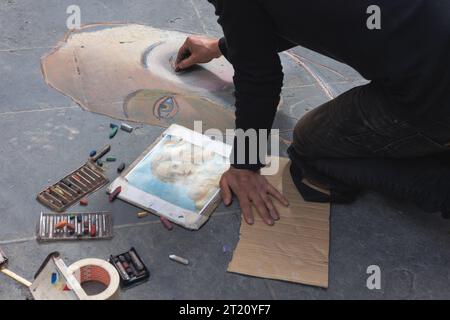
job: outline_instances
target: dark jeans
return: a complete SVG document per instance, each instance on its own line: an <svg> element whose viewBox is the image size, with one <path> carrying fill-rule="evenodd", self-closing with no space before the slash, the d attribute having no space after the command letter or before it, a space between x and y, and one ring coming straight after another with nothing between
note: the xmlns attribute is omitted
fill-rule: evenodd
<svg viewBox="0 0 450 320"><path fill-rule="evenodd" d="M360 189L371 189L405 199L411 200L427 211L446 211L450 197L450 158L449 154L450 136L450 103L442 115L407 116L413 112L393 112L396 108L385 94L382 88L374 84L369 84L351 90L308 113L296 125L293 143L289 149L292 165L291 171L297 186L307 201L351 202ZM305 186L300 182L303 178L331 190L331 197L323 196L305 191Z"/></svg>

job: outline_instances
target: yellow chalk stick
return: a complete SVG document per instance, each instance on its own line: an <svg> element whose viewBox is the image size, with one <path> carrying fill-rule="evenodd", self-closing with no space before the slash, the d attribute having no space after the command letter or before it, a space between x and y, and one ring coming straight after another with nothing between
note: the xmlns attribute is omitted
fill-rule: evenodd
<svg viewBox="0 0 450 320"><path fill-rule="evenodd" d="M143 218L149 215L149 213L144 211L145 212L142 212L138 213L138 217L141 218Z"/></svg>

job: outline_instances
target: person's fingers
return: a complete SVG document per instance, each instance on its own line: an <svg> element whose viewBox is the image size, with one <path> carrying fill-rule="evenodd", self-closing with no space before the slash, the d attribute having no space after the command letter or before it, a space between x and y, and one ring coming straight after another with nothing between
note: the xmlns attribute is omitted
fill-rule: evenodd
<svg viewBox="0 0 450 320"><path fill-rule="evenodd" d="M220 185L222 198L225 205L227 205L227 206L231 204L232 196L232 192L228 183L226 177L223 176L220 181Z"/></svg>
<svg viewBox="0 0 450 320"><path fill-rule="evenodd" d="M262 197L268 210L271 217L275 220L279 220L280 218L280 216L270 197L267 195L266 195Z"/></svg>
<svg viewBox="0 0 450 320"><path fill-rule="evenodd" d="M197 58L194 54L191 54L191 55L178 63L176 67L179 69L186 69L198 63Z"/></svg>
<svg viewBox="0 0 450 320"><path fill-rule="evenodd" d="M265 203L259 194L260 193L255 192L250 195L250 199L257 210L260 216L266 224L271 225L275 224L274 223L274 222Z"/></svg>
<svg viewBox="0 0 450 320"><path fill-rule="evenodd" d="M281 203L286 206L289 206L289 202L286 197L281 194L278 190L269 183L267 183L267 192Z"/></svg>
<svg viewBox="0 0 450 320"><path fill-rule="evenodd" d="M253 215L252 208L251 204L247 196L241 193L235 194L237 195L242 212L242 213L246 222L250 225L252 225L254 223L254 219Z"/></svg>
<svg viewBox="0 0 450 320"><path fill-rule="evenodd" d="M183 45L182 45L178 51L177 57L176 60L176 64L177 64L182 61L182 60L186 58L186 55L189 51L190 53L190 40L191 39L187 38Z"/></svg>

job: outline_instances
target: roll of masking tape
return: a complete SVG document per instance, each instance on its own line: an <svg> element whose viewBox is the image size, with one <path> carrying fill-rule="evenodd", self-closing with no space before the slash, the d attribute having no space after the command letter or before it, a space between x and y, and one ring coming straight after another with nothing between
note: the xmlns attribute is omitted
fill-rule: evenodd
<svg viewBox="0 0 450 320"><path fill-rule="evenodd" d="M120 278L116 269L108 262L104 260L91 258L78 261L68 267L69 273L73 275L79 283L81 285L87 282L97 282L103 284L106 288L104 291L96 295L86 295L81 297L81 299L90 300L112 300L119 299L119 292Z"/></svg>

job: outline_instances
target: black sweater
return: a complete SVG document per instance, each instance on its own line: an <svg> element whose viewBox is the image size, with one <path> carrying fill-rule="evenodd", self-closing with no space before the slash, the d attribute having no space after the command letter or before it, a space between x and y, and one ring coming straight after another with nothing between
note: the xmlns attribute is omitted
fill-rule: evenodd
<svg viewBox="0 0 450 320"><path fill-rule="evenodd" d="M366 79L378 82L392 100L394 111L402 115L415 116L450 108L450 0L232 0L207 0L214 5L225 36L220 42L222 52L235 69L234 83L236 92L236 129L271 129L283 84L283 72L278 52L300 45L350 65ZM366 23L369 16L366 9L371 5L378 5L381 10L381 30L369 30ZM258 169L261 164L233 164L239 168Z"/></svg>

